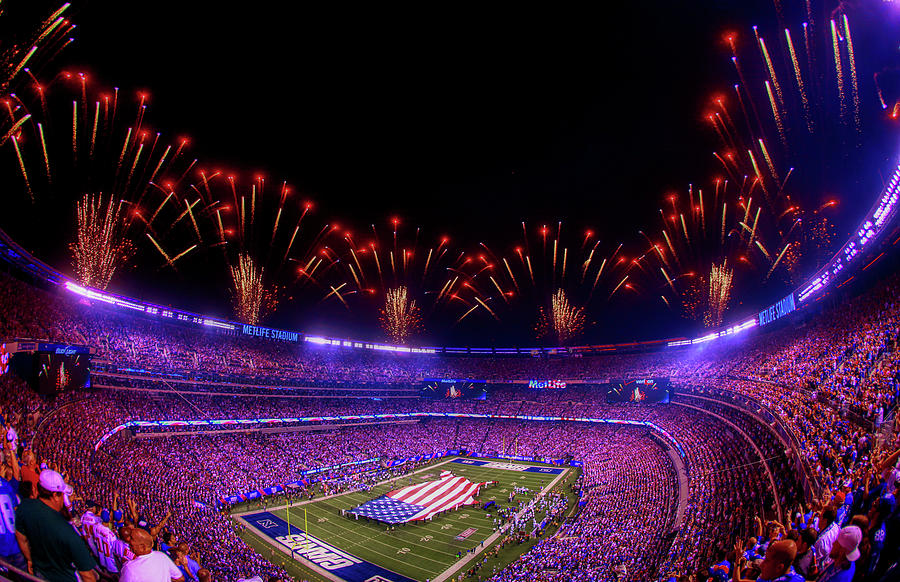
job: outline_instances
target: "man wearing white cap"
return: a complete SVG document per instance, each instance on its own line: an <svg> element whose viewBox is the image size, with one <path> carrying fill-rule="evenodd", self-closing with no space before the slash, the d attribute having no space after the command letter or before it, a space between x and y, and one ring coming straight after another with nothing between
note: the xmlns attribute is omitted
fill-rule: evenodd
<svg viewBox="0 0 900 582"><path fill-rule="evenodd" d="M863 534L859 527L851 525L841 529L833 545L829 556L833 561L824 570L818 580L820 582L851 582L855 574L855 563L860 557L859 545L862 540Z"/></svg>
<svg viewBox="0 0 900 582"><path fill-rule="evenodd" d="M96 563L83 539L79 536L63 514L72 490L57 471L46 469L40 472L37 487L39 499L26 499L17 507L15 517L16 537L27 563L29 572L40 576L51 582L76 582L76 569L82 582L97 582L94 570Z"/></svg>

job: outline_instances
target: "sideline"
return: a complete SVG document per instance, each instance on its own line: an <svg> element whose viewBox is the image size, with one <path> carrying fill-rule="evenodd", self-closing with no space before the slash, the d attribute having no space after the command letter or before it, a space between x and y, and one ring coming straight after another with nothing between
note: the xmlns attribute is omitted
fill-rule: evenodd
<svg viewBox="0 0 900 582"><path fill-rule="evenodd" d="M324 569L296 553L292 553L289 549L281 544L272 543L269 537L249 522L244 516L265 511L271 512L277 510L290 509L311 503L317 503L321 501L353 493L355 491L345 491L294 503L230 513L230 517L238 521L262 540L267 545L290 557L300 565L333 582L345 582L344 579ZM484 540L476 552L467 554L433 579L432 582L442 582L448 579L467 564L492 546L510 528L508 524ZM469 458L455 455L433 464L429 464L417 470L376 483L373 488L404 479L411 476L430 471L447 464L451 464L455 459L465 459ZM543 495L554 488L573 468L565 466L563 471L541 490L539 495ZM515 515L520 516L524 513L525 507Z"/></svg>
<svg viewBox="0 0 900 582"><path fill-rule="evenodd" d="M303 556L291 551L282 544L276 543L268 536L242 517L249 514L256 514L262 511L272 511L280 509L287 509L301 506L309 503L313 503L352 493L354 491L345 491L326 496L310 499L289 505L285 504L268 508L262 508L240 512L230 513L230 517L238 521L262 540L267 545L286 555L303 567L332 582L345 582L344 579L324 569ZM433 469L450 462L459 456L455 456L438 463L427 465L418 470L382 481L372 487L376 487Z"/></svg>
<svg viewBox="0 0 900 582"><path fill-rule="evenodd" d="M468 553L462 558L436 577L432 579L432 582L443 582L448 579L483 552L490 548L497 539L504 535L509 528L509 524L507 524L496 532L492 534L482 542L479 549L473 553ZM560 474L545 487L541 490L540 495L544 495L551 490L568 474L571 468L567 467ZM528 506L516 513L516 517L520 517L524 513Z"/></svg>

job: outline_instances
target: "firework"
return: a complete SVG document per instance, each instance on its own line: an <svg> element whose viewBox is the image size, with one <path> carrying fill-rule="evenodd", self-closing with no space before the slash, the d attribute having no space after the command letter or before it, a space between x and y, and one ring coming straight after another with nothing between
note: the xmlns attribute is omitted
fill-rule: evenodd
<svg viewBox="0 0 900 582"><path fill-rule="evenodd" d="M247 182L241 182L235 175L219 170L198 169L194 180L181 188L181 194L172 193L175 198L182 201L177 221L186 225L193 231L194 238L218 253L221 257L231 281L236 316L243 321L258 323L278 306L280 296L290 288L311 284L318 285L318 275L329 262L325 243L336 227L326 224L322 227L309 225L313 205L296 194L287 183L282 182L271 188L263 175L257 175ZM321 246L322 253L315 251Z"/></svg>
<svg viewBox="0 0 900 582"><path fill-rule="evenodd" d="M18 23L8 28L17 32L13 38L6 38L0 50L0 101L5 107L7 114L0 117L0 147L11 141L24 182L23 185L30 198L34 201L34 192L28 178L26 165L20 144L22 140L22 127L31 120L32 115L13 91L27 77L33 79L32 69L42 66L73 40L68 36L75 26L62 16L69 9L70 3L65 3L40 23ZM0 10L0 18L8 18L3 10Z"/></svg>
<svg viewBox="0 0 900 582"><path fill-rule="evenodd" d="M17 23L9 28L19 32L14 39L5 39L3 48L0 52L0 93L5 93L15 86L24 73L30 75L32 69L38 68L54 57L63 48L72 42L70 34L76 26L63 16L70 6L70 3L65 3L39 23Z"/></svg>
<svg viewBox="0 0 900 582"><path fill-rule="evenodd" d="M402 289L408 301L415 301L422 319L436 317L441 311L453 316L453 324L459 323L477 311L497 315L477 288L473 268L477 261L464 251L454 248L448 236L433 237L424 235L420 227L405 229L400 218L395 217L390 220L388 231L371 224L368 230L358 233L348 229L334 233L340 239L334 247L327 246L319 253L325 262L322 268L326 300L338 301L347 309L358 307L370 311L374 306L383 314L389 290Z"/></svg>
<svg viewBox="0 0 900 582"><path fill-rule="evenodd" d="M708 308L704 316L704 323L706 327L715 327L721 325L728 307L733 286L734 269L728 266L727 258L720 264L713 264L710 271L708 286Z"/></svg>
<svg viewBox="0 0 900 582"><path fill-rule="evenodd" d="M482 300L495 306L494 315L500 312L523 318L523 311L531 310L531 318L537 310L539 317L547 318L546 304L551 304L560 290L569 301L577 303L585 309L595 303L608 301L626 291L634 291L629 274L631 270L642 270L647 255L629 259L623 252L624 243L604 244L593 229L571 229L558 222L552 226L544 224L532 228L525 221L521 225L522 238L512 244L505 255L481 242L481 251L468 269L472 274L472 283Z"/></svg>
<svg viewBox="0 0 900 582"><path fill-rule="evenodd" d="M839 11L829 22L827 27L813 26L808 19L810 14L808 8L798 19L802 19L803 43L795 45L789 28L783 26L783 54L771 52L773 45L767 46L761 31L754 25L753 30L757 52L756 58L738 58L742 42L739 34L729 33L725 39L731 51L738 82L734 87L738 101L732 110L741 116L734 116L735 122L723 122L727 129L727 140L723 134L723 127L715 125L715 132L734 156L727 162L720 160L733 181L738 181L745 175L755 175L760 181L758 186L764 193L769 211L777 217L790 204L785 201L787 183L779 180L788 167L796 167L809 158L810 152L820 151L824 132L841 134L843 130L837 129L833 120L839 120L839 125L848 125L851 120L855 132L860 132L858 85L855 54L847 15ZM715 101L718 110L730 121L729 103L718 97ZM816 45L829 48L828 59L816 57ZM815 191L818 183L811 176L803 175L810 190ZM768 137L774 130L783 147L772 149L773 140ZM766 159L769 173L761 173L757 162ZM826 61L834 66L823 70L817 64ZM783 84L778 79L791 77L794 83ZM781 63L786 63L784 70L778 73ZM829 143L841 142L829 138ZM814 36L818 30L821 38Z"/></svg>
<svg viewBox="0 0 900 582"><path fill-rule="evenodd" d="M253 257L246 253L239 253L236 261L230 267L235 314L241 322L253 325L258 325L265 316L275 310L277 303L277 299L274 293L267 288L265 278L265 269L257 263Z"/></svg>
<svg viewBox="0 0 900 582"><path fill-rule="evenodd" d="M842 7L822 26L811 21L812 10L808 2L803 13L785 6L779 17L781 44L767 43L762 30L754 26L748 40L733 32L724 36L737 77L731 102L723 94L714 97L707 117L722 147L713 153L726 177L715 180L715 187L678 194L661 212L660 240L648 241L664 303L669 306L680 304L685 315L708 322L718 320L717 312L728 308L719 291L753 281L765 283L772 278L787 283L797 281L820 265L831 226L821 210L810 211L802 201L816 208L820 193L834 188L837 182L820 169L831 167L825 160L850 155L844 144L854 143L859 124L856 63L849 20ZM803 42L795 44L788 24L796 17L795 30L802 27ZM717 215L715 233L704 216ZM839 134L843 139L824 138Z"/></svg>
<svg viewBox="0 0 900 582"><path fill-rule="evenodd" d="M187 138L164 141L162 134L148 129L147 94L137 94L133 107L120 102L118 88L108 91L94 87L83 73L61 73L44 85L32 75L30 87L34 98L34 112L20 118L21 122L10 139L25 189L31 198L35 213L42 213L45 207L81 204L84 193L100 192L117 203L120 225L116 235L130 239L136 259L141 258L175 269L179 262L202 246L191 220L191 205L195 200L179 195L179 184L196 161L186 157ZM28 111L24 101L16 99L19 108ZM76 215L82 215L82 209L76 207ZM126 115L125 109L133 111L133 116Z"/></svg>
<svg viewBox="0 0 900 582"><path fill-rule="evenodd" d="M401 286L394 288L387 289L385 293L385 301L380 313L380 319L383 329L391 342L398 344L404 344L417 332L421 330L422 324L421 311L415 300L411 300L407 287Z"/></svg>
<svg viewBox="0 0 900 582"><path fill-rule="evenodd" d="M78 279L83 284L101 289L106 289L114 275L133 254L133 246L126 236L123 203L115 200L110 196L105 199L102 195L86 195L76 204L77 216L77 228L75 241L69 246L73 256L73 266Z"/></svg>
<svg viewBox="0 0 900 582"><path fill-rule="evenodd" d="M299 199L285 182L272 188L260 174L245 183L226 171L200 169L197 160L187 156L188 138L166 139L163 133L151 129L148 93L135 93L133 103L117 87L107 91L95 86L84 73L61 73L44 85L32 78L36 107L13 137L13 148L25 187L39 205L64 204L82 192L101 192L121 202L122 235L133 242L136 254L146 249L145 262L176 270L188 258L213 249L222 256L231 283L236 315L243 321L257 321L277 305L276 296L292 284L315 281L317 271L327 260L311 251L330 231L311 237L305 228L312 205Z"/></svg>
<svg viewBox="0 0 900 582"><path fill-rule="evenodd" d="M551 297L549 309L541 308L539 312L538 322L535 329L538 338L549 338L554 340L560 345L564 345L582 334L585 327L586 317L584 308L570 302L564 290L558 289Z"/></svg>

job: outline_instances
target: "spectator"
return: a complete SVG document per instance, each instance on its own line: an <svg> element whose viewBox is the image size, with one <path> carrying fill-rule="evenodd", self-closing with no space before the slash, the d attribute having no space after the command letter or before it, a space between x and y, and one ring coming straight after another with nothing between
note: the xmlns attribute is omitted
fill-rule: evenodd
<svg viewBox="0 0 900 582"><path fill-rule="evenodd" d="M794 562L795 569L799 574L808 579L812 578L817 574L818 568L814 546L818 536L816 530L812 528L806 528L799 532L799 539L797 543L797 548L798 552Z"/></svg>
<svg viewBox="0 0 900 582"><path fill-rule="evenodd" d="M792 540L781 540L769 544L764 558L759 568L760 572L757 582L804 582L804 578L794 571L793 564L797 554L797 546ZM736 567L733 572L733 582L752 582L749 580L741 578L741 567ZM744 553L743 544L739 541L735 546L735 555L741 557ZM742 558L742 562L746 562L746 558Z"/></svg>
<svg viewBox="0 0 900 582"><path fill-rule="evenodd" d="M3 467L4 474L0 481L0 518L2 522L0 526L0 555L5 561L22 570L27 570L26 561L20 550L15 534L15 522L14 511L18 504L17 490L20 482L19 465L8 441L3 444L10 464Z"/></svg>
<svg viewBox="0 0 900 582"><path fill-rule="evenodd" d="M130 548L136 557L124 564L119 582L184 582L184 575L172 560L162 552L153 550L154 538L144 529L136 527L131 530Z"/></svg>
<svg viewBox="0 0 900 582"><path fill-rule="evenodd" d="M859 546L862 540L862 532L859 527L852 525L841 529L833 545L830 555L831 561L830 565L826 566L817 582L851 582L855 574L855 563L860 557Z"/></svg>
<svg viewBox="0 0 900 582"><path fill-rule="evenodd" d="M65 517L68 513L66 503L72 491L59 473L50 469L46 469L41 472L37 486L38 500L25 499L17 508L15 514L16 537L27 564L28 572L45 578L51 582L76 582L76 569L81 582L96 582L94 569L97 565L85 543Z"/></svg>

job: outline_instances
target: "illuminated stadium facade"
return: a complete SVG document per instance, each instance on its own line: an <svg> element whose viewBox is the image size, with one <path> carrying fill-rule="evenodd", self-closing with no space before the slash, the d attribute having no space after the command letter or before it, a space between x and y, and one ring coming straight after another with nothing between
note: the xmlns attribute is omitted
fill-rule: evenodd
<svg viewBox="0 0 900 582"><path fill-rule="evenodd" d="M35 259L8 238L4 239L4 253L18 272L34 277L75 314L88 323L96 312L101 330L117 321L153 342L184 327L183 349L197 349L203 341L219 346L253 346L259 356L271 351L272 363L257 362L258 371L217 370L213 364L159 366L159 360L107 347L95 359L92 374L95 402L78 404L68 414L98 415L98 405L108 411L81 444L102 464L104 456L171 440L247 438L246 447L272 447L276 441L304 447L303 439L355 439L362 435L430 430L457 435L420 449L357 446L357 454L322 455L284 476L255 479L251 488L238 482L219 485L191 500L193 520L208 507L227 507L261 539L269 539L262 525L276 524L274 538L300 566L321 574L337 563L341 580L374 573L399 580L464 570L462 559L419 571L363 551L332 562L316 558L306 542L346 553L324 530L309 529L288 506L278 512L253 513L255 505L323 487L325 494L353 483L389 480L376 491L395 486L397 476L470 458L488 467L499 459L517 468L562 467L569 479L599 462L578 443L584 434L597 434L599 452L608 450L608 427L621 427L635 435L634 446L674 468L676 477L668 476L668 519L655 525L661 543L654 558L645 551L618 562L598 553L592 576L623 563L644 577L692 567L697 560L677 549L699 532L692 524L691 482L706 479L696 466L705 455L726 453L699 439L705 430L730 433L750 455L736 465L764 468L752 486L771 495L771 515L779 521L788 520L791 501L812 501L829 489L803 432L753 373L723 376L703 371L756 349L752 340L738 344L711 342L788 317L879 258L895 239L894 210L898 177L896 173L853 239L840 250L828 266L792 294L748 320L696 339L548 349L415 348L317 337L225 321L145 303L81 286ZM618 378L643 378L661 375L675 387L658 405L636 405L625 387L624 406L610 399ZM421 385L430 376L466 391L473 380L443 380L438 378L485 378L490 387L488 400L422 398ZM280 360L279 352L295 358L322 358L322 371L311 375L301 369L265 373ZM141 408L161 398L167 405L129 418L110 413L125 401ZM563 447L540 444L547 431L561 431ZM44 429L47 436L70 421L59 413ZM865 410L852 407L849 414L861 424L872 423ZM461 431L488 431L475 442L458 438ZM547 512L540 527L559 527L553 513ZM532 550L509 568L519 567L544 550ZM684 355L684 345L708 344L710 348ZM494 370L494 362L521 361L519 366ZM399 366L391 377L379 377L379 367ZM349 369L341 376L330 371L337 362ZM575 504L576 516L597 500ZM317 506L307 505L319 520L328 520ZM452 512L436 516L434 523L454 519ZM81 336L94 346L109 341L100 339ZM587 362L573 373L567 362ZM549 537L547 551L558 552ZM772 334L756 334L763 343ZM710 492L722 486L707 482ZM515 353L532 357L507 359Z"/></svg>
<svg viewBox="0 0 900 582"><path fill-rule="evenodd" d="M213 46L205 31L176 32L195 15L206 27L217 16L201 3L163 14L172 42L147 44L191 122L235 159L308 173L299 186L193 155L191 139L156 130L148 93L102 88L82 67L121 60L128 77L141 63L128 41L153 28L154 7L136 8L127 31L98 1L77 15L107 29L62 69L51 68L74 40L73 5L0 9L1 174L8 191L0 232L0 420L6 438L0 463L0 577L33 582L254 582L721 582L900 581L900 434L895 425L900 393L900 175L895 122L900 118L899 15L889 3L776 3L770 18L715 35L729 82L718 88L720 66L704 62L707 27L760 16L742 3L694 11L673 5L611 7L605 33L579 32L571 16L554 39L542 10L536 34L505 13L482 47L466 22L413 39L374 18L355 32L343 13L336 31L298 5L256 3L214 57L192 59L191 39ZM203 117L189 107L218 78L241 79L234 103L218 95L200 99ZM270 55L283 54L306 89L287 92ZM696 182L683 171L712 142L712 174ZM683 137L697 100L709 140ZM393 34L403 43L402 58L382 52ZM395 208L420 212L424 227L393 213ZM579 84L594 69L603 71L603 83ZM352 49L349 63L330 48L332 42ZM248 104L242 89L252 84L261 101Z"/></svg>

